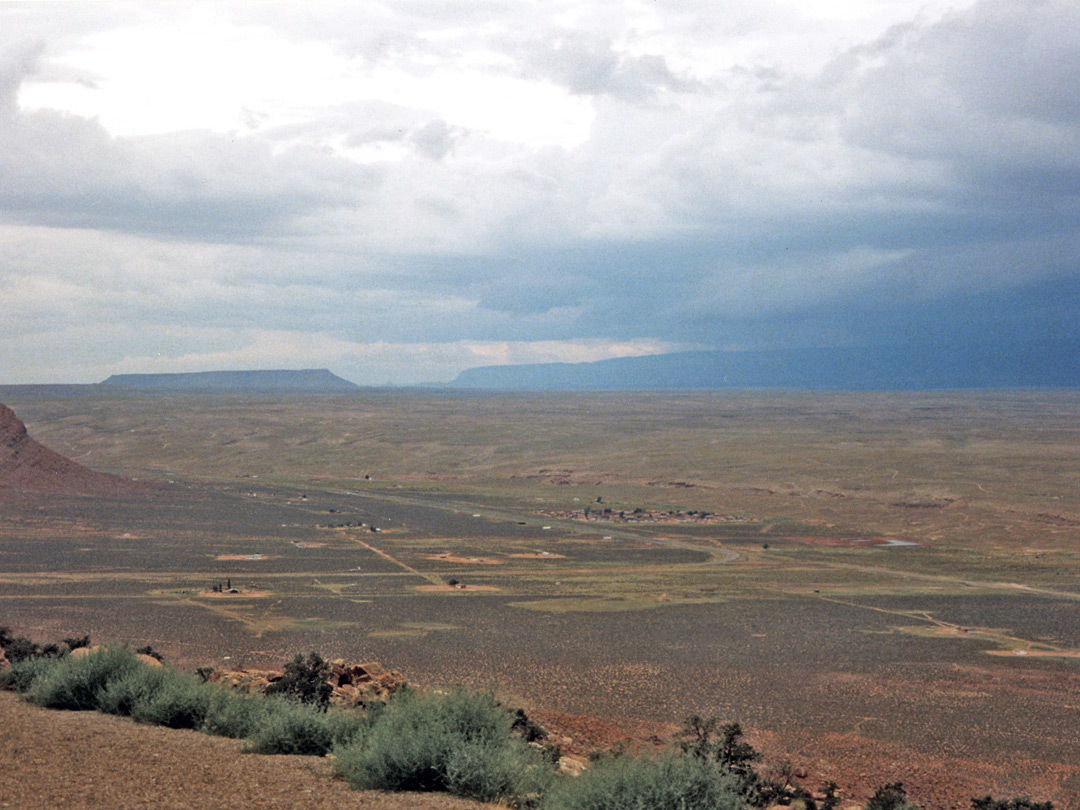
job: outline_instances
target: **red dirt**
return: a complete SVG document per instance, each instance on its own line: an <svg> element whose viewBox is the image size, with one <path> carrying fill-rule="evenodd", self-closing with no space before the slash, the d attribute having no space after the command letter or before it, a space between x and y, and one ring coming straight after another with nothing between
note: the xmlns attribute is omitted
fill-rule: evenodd
<svg viewBox="0 0 1080 810"><path fill-rule="evenodd" d="M860 808L876 787L891 782L902 781L910 796L925 810L970 810L971 798L989 793L1000 796L1028 793L1039 799L1050 798L1062 784L1077 778L1077 768L1031 760L1015 759L1005 768L1000 765L955 757L936 756L931 751L921 751L856 734L806 734L786 735L783 747L795 766L807 770L808 776L803 782L813 789L830 779L838 783L845 802L855 801ZM750 736L753 743L763 750L777 750L779 735L758 732ZM1074 806L1057 796L1054 805L1063 808Z"/></svg>
<svg viewBox="0 0 1080 810"><path fill-rule="evenodd" d="M643 741L615 724L591 717L544 709L529 708L527 713L549 733L549 741L560 745L564 753L585 756L594 751L604 751L620 745L631 747L639 747Z"/></svg>
<svg viewBox="0 0 1080 810"><path fill-rule="evenodd" d="M802 784L813 791L820 791L828 780L839 783L842 808L862 807L877 786L901 780L910 794L924 810L970 810L970 797L995 793L1003 796L1025 791L1042 798L1051 797L1061 784L1080 778L1080 768L1019 758L1011 763L1012 777L1003 779L1002 767L969 759L948 758L855 734L821 733L772 733L746 727L747 740L767 757L760 769L767 772L769 764L787 761L795 768ZM550 742L561 745L564 756L585 766L590 752L622 748L637 752L658 748L673 738L679 727L669 724L628 722L622 725L592 717L536 708L527 708L528 715L547 730ZM1073 807L1067 800L1062 805L1058 796L1055 807Z"/></svg>
<svg viewBox="0 0 1080 810"><path fill-rule="evenodd" d="M42 445L30 437L24 425L10 408L0 404L0 494L33 493L56 495L111 496L129 495L148 489L147 485L118 476L92 470L68 459Z"/></svg>

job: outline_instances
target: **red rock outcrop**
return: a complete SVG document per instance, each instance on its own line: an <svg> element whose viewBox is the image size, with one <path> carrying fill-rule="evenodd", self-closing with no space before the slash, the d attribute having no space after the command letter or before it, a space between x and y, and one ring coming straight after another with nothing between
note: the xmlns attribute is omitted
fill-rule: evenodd
<svg viewBox="0 0 1080 810"><path fill-rule="evenodd" d="M341 658L329 662L331 671L327 680L333 689L331 696L331 703L347 706L360 706L376 701L384 701L407 682L400 672L386 670L379 663L348 664ZM251 670L215 670L209 674L209 680L227 685L244 691L261 692L284 676L283 671Z"/></svg>
<svg viewBox="0 0 1080 810"><path fill-rule="evenodd" d="M108 496L130 494L143 488L139 483L118 476L95 471L76 463L45 447L30 437L24 425L10 408L0 404L0 492L22 492L63 495L85 495Z"/></svg>

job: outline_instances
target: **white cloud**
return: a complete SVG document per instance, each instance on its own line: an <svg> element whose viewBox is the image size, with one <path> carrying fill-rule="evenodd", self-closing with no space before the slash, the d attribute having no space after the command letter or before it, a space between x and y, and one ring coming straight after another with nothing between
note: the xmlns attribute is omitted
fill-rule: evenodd
<svg viewBox="0 0 1080 810"><path fill-rule="evenodd" d="M211 4L194 4L188 17L167 26L150 23L102 31L83 39L78 48L50 58L48 71L24 83L18 99L25 110L55 109L96 120L113 136L145 136L200 128L220 134L246 135L318 119L328 110L359 102L385 102L428 111L456 126L476 130L491 138L532 145L574 145L586 139L591 113L588 102L574 97L552 85L527 81L468 59L414 53L403 59L373 61L363 56L347 58L325 41L295 41L269 27L230 23ZM323 35L329 34L333 19L328 17Z"/></svg>

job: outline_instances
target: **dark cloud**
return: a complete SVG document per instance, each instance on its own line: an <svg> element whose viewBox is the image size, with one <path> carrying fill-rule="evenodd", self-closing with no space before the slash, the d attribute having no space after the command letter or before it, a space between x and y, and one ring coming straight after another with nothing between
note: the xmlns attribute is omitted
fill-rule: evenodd
<svg viewBox="0 0 1080 810"><path fill-rule="evenodd" d="M952 15L933 25L907 25L891 32L873 47L857 49L836 62L824 75L821 92L831 94L847 142L899 156L942 162L955 172L952 177L959 186L965 179L996 181L1005 173L1017 178L1029 172L1036 183L1049 171L1076 171L1080 163L1080 57L1075 31L1080 29L1080 6L1066 0L1046 0L1030 3L984 0L966 12Z"/></svg>
<svg viewBox="0 0 1080 810"><path fill-rule="evenodd" d="M833 305L842 321L844 305L879 294L901 312L910 302L895 296L894 278L912 279L921 297L953 295L974 288L1015 289L1080 272L1080 174L1079 84L1063 81L1065 75L1080 75L1080 48L1069 34L1080 20L1080 7L1061 2L1018 4L984 2L939 22L899 26L871 45L843 54L814 79L749 71L731 80L746 91L720 112L669 138L649 157L627 165L627 186L649 187L664 210L677 211L688 235L681 255L653 266L658 291L671 285L672 276L698 282L696 318L713 305L720 320L742 305L770 312ZM703 263L715 269L706 277L692 270ZM683 331L650 333L687 339ZM714 307L717 294L733 306Z"/></svg>

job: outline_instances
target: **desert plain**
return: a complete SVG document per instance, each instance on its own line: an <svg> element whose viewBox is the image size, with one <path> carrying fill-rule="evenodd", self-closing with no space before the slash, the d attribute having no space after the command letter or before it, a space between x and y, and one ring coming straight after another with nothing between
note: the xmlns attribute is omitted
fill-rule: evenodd
<svg viewBox="0 0 1080 810"><path fill-rule="evenodd" d="M669 736L690 712L741 722L770 767L794 766L812 786L830 778L856 800L898 778L923 808L967 808L973 795L1029 795L1067 808L1080 806L1080 396L1071 391L876 393L695 392L514 394L384 389L344 394L172 394L117 391L99 387L9 386L0 391L37 441L85 466L134 479L146 486L119 496L0 492L0 623L44 641L88 632L95 640L148 644L179 666L277 666L298 651L383 663L417 682L487 687L563 729L569 746L600 747L624 734L640 742Z"/></svg>

